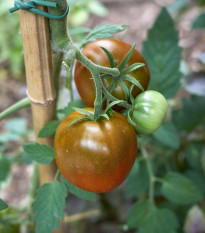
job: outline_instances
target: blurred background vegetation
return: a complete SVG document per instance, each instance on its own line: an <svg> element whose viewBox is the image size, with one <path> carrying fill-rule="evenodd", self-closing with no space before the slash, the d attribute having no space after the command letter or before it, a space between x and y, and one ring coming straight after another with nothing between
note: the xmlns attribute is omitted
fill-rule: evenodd
<svg viewBox="0 0 205 233"><path fill-rule="evenodd" d="M78 31L83 32L80 34L73 33L73 39L78 43L87 32L86 28L92 28L97 25L106 23L111 24L127 24L131 26L125 31L114 36L131 44L136 43L136 48L141 51L143 41L145 40L147 31L152 25L161 8L164 6L168 9L175 21L176 27L179 31L180 41L179 45L183 48L183 58L181 66L181 71L186 81L186 86L182 83L182 90L178 93L178 98L192 94L199 96L205 96L205 30L205 0L103 0L68 0L70 7L70 11L68 19L70 29L78 27ZM13 208L4 213L0 213L0 233L13 232L19 232L19 225L18 218L23 210L19 210L20 206L25 206L28 201L28 193L32 194L35 187L29 187L29 181L30 177L37 180L33 167L32 162L24 153L20 146L26 142L34 141L34 135L32 131L32 126L31 111L28 109L15 114L11 119L0 121L0 197L9 203ZM0 106L0 112L17 101L26 96L25 70L24 67L22 42L19 25L18 13L9 14L8 9L13 5L13 1L7 1L1 0L0 3ZM91 204L71 197L74 204L68 204L67 208L69 208L71 213L75 213L84 209ZM87 228L87 232L112 232L112 225L106 224L101 231L96 231L95 226L91 229ZM81 226L77 226L75 222L70 225L72 232L80 233L87 222L84 222ZM122 201L121 197L116 195L115 190L108 199L113 201L112 205L117 207L116 203ZM104 203L104 208L109 208L108 200L102 198L100 203ZM7 231L1 226L2 221L7 227ZM65 93L66 101L69 102L69 95ZM32 224L28 222L29 226L32 232ZM90 220L95 221L95 216ZM62 77L65 75L62 70ZM190 230L185 233L192 233Z"/></svg>

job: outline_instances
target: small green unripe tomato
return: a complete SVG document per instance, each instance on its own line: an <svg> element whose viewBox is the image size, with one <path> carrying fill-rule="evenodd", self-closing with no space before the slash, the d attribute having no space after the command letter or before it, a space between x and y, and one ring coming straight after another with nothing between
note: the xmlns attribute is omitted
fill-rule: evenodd
<svg viewBox="0 0 205 233"><path fill-rule="evenodd" d="M167 112L168 106L167 102L163 95L156 91L150 90L149 91L145 91L136 97L133 106L133 108L129 113L128 121L134 126L137 133L140 134L150 134L157 130L160 126Z"/></svg>

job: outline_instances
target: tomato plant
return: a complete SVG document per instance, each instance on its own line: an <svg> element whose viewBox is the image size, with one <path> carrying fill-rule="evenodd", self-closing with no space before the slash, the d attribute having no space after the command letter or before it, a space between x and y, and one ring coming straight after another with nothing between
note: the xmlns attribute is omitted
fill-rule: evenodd
<svg viewBox="0 0 205 233"><path fill-rule="evenodd" d="M110 67L109 60L106 54L101 47L105 48L111 53L114 58L114 64L117 68L131 48L131 45L119 40L108 38L104 38L106 39L101 39L90 43L86 45L82 52L83 54L93 62L99 65ZM87 106L92 107L94 106L94 102L96 94L95 91L95 85L90 72L87 68L77 61L75 68L75 77L74 75L76 85L79 93L82 99ZM149 70L145 60L141 54L135 49L132 54L131 57L127 63L124 68L126 68L131 65L135 63L144 63L144 66L129 73L129 75L137 80L142 86L146 90L148 86L150 78ZM125 94L121 85L118 82L113 91L112 95L119 99L125 100ZM107 89L111 84L112 78L104 79L103 80L104 85ZM137 87L135 87L132 93L134 97L138 95L142 91ZM132 84L127 81L123 81L128 87Z"/></svg>
<svg viewBox="0 0 205 233"><path fill-rule="evenodd" d="M137 141L134 129L123 115L119 113L113 113L113 117L110 117L110 120L105 119L99 122L94 121L84 120L78 122L69 127L67 126L75 120L83 116L82 114L77 112L73 112L64 119L58 127L56 133L54 143L55 153L57 166L64 177L73 184L85 190L100 193L106 192L113 189L122 183L127 176L131 169L135 160L137 151ZM94 109L87 109L93 113Z"/></svg>

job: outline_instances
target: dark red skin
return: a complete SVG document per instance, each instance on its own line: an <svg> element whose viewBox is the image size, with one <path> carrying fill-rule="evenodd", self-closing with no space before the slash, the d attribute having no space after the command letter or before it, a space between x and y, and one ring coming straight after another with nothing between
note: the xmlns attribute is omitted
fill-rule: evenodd
<svg viewBox="0 0 205 233"><path fill-rule="evenodd" d="M106 119L99 122L84 120L80 121L68 128L68 125L74 120L84 116L77 112L73 112L64 119L58 127L55 135L54 146L56 162L57 166L63 176L74 185L82 189L93 192L100 193L108 192L121 184L127 177L134 163L137 153L137 140L135 131L132 125L130 125L125 117L119 113L113 113L113 117L110 117L110 121ZM93 109L86 109L89 111L93 112Z"/></svg>
<svg viewBox="0 0 205 233"><path fill-rule="evenodd" d="M118 66L132 46L120 40L113 39L107 38L109 39L101 39L90 43L86 45L82 52L85 56L95 63L103 66L110 67L108 59L106 53L99 47L103 47L110 51L115 59L115 65ZM95 88L94 81L90 79L92 76L88 69L79 62L77 60L75 68L75 73L74 77L77 89L81 97L85 104L89 107L93 107L95 98ZM143 63L146 65L128 74L138 80L145 90L147 89L150 79L150 75L148 67L146 62L142 55L135 49L132 54L130 59L127 63L125 68L135 63ZM120 85L118 83L116 87L112 93L116 98L120 99L125 100L125 95ZM132 91L133 97L136 97L141 91L137 86ZM109 79L103 79L104 84L107 89L111 82L111 78ZM128 87L131 85L129 82L125 81Z"/></svg>

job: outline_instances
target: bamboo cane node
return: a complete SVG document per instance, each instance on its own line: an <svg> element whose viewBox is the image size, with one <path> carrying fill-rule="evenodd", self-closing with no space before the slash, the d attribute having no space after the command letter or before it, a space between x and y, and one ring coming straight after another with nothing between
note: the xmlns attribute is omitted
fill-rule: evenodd
<svg viewBox="0 0 205 233"><path fill-rule="evenodd" d="M56 96L53 97L53 99L50 99L48 98L44 100L38 100L34 98L29 94L28 89L26 92L29 99L31 103L42 107L47 107L52 104L53 104L56 98Z"/></svg>

